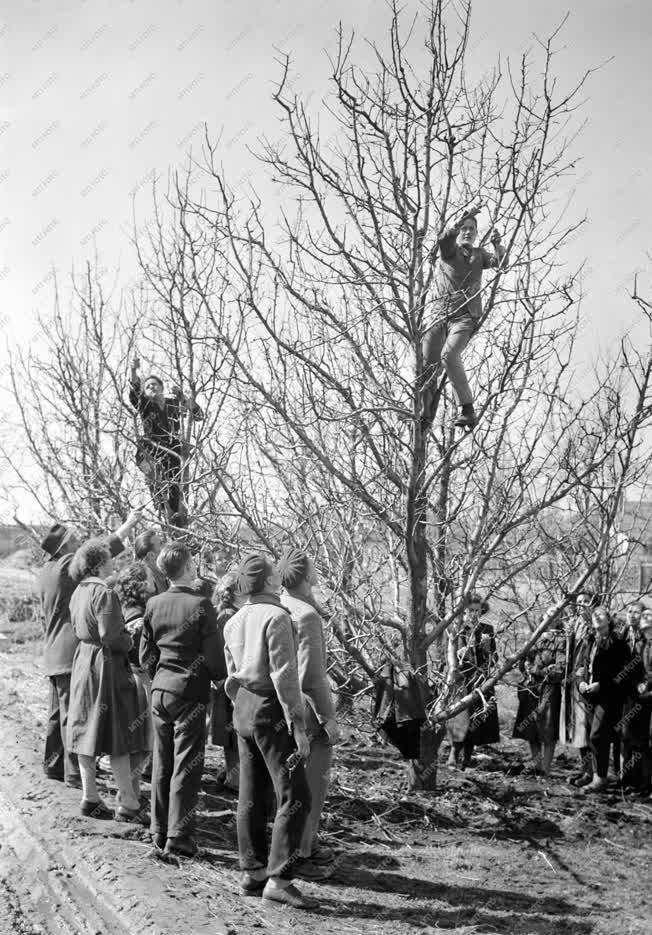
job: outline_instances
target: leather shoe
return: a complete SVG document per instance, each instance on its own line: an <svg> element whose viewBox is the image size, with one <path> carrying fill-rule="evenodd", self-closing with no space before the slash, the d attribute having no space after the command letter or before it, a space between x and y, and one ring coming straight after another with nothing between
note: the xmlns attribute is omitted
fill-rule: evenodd
<svg viewBox="0 0 652 935"><path fill-rule="evenodd" d="M198 846L192 838L176 837L174 838L168 838L165 847L165 853L180 855L181 856L192 857L196 856L199 850Z"/></svg>
<svg viewBox="0 0 652 935"><path fill-rule="evenodd" d="M587 786L593 782L593 777L587 774L585 774L574 782L575 787L580 788Z"/></svg>
<svg viewBox="0 0 652 935"><path fill-rule="evenodd" d="M292 884L285 886L280 885L272 879L269 879L263 891L262 897L263 901L271 903L289 906L293 908L306 910L316 908L318 904L317 901L304 895Z"/></svg>
<svg viewBox="0 0 652 935"><path fill-rule="evenodd" d="M294 875L300 879L310 882L317 882L325 880L332 876L336 868L333 860L329 863L321 864L314 863L311 859L305 859L296 863L293 869Z"/></svg>
<svg viewBox="0 0 652 935"><path fill-rule="evenodd" d="M91 802L87 800L82 800L80 807L81 815L84 817L88 817L103 820L111 820L115 817L113 811L104 804L101 800L97 802Z"/></svg>
<svg viewBox="0 0 652 935"><path fill-rule="evenodd" d="M257 879L249 873L245 871L242 876L240 886L242 892L246 895L253 895L258 896L262 895L267 882L267 878Z"/></svg>
<svg viewBox="0 0 652 935"><path fill-rule="evenodd" d="M332 848L317 841L311 852L309 859L312 863L322 865L331 864L337 859L337 852Z"/></svg>
<svg viewBox="0 0 652 935"><path fill-rule="evenodd" d="M150 825L150 814L143 809L129 809L122 805L115 810L115 821L118 822L138 824L146 826Z"/></svg>

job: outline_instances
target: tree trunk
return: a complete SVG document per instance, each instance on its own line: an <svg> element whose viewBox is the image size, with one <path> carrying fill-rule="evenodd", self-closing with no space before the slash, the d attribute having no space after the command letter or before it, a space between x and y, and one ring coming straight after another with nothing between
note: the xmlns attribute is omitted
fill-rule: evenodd
<svg viewBox="0 0 652 935"><path fill-rule="evenodd" d="M426 722L421 729L421 743L420 760L411 760L408 769L408 791L423 791L427 792L436 791L437 785L438 755L439 748L445 735L445 726L438 724L432 725Z"/></svg>

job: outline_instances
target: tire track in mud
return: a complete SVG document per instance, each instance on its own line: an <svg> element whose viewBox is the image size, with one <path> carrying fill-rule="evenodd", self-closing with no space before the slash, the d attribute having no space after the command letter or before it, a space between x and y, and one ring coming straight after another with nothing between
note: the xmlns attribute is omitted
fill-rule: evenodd
<svg viewBox="0 0 652 935"><path fill-rule="evenodd" d="M24 790L23 782L29 782L29 774L26 770L24 777L9 779L0 777L0 885L4 884L7 889L7 901L26 919L23 929L28 932L43 932L49 935L95 935L109 933L113 935L129 935L130 930L100 891L68 855L66 848L56 847L45 839L24 815L25 808L15 794ZM5 732L5 754L11 755L13 745Z"/></svg>

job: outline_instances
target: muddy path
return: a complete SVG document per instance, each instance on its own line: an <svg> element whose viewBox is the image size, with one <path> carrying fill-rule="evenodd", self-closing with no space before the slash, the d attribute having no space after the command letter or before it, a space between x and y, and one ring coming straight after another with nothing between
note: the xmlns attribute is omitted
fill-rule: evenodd
<svg viewBox="0 0 652 935"><path fill-rule="evenodd" d="M652 803L626 799L615 793L597 799L585 797L564 782L572 760L559 756L552 781L544 784L521 775L521 747L508 741L494 757L480 757L476 768L464 774L441 767L441 791L435 796L405 797L403 769L395 754L357 726L348 730L346 742L338 749L332 793L327 804L324 836L341 850L335 875L323 886L300 884L322 902L319 913L297 913L264 908L259 900L242 900L238 894L234 796L222 789L214 778L220 763L218 752L209 747L201 801L200 830L201 859L175 867L155 861L144 829L80 818L78 811L79 794L41 776L41 750L47 695L35 645L22 645L0 654L0 735L3 744L0 783L0 933L141 933L145 935L275 933L306 932L327 935L402 935L445 931L467 935L650 935L652 907L649 870L652 860ZM101 773L101 792L110 803L115 791L108 774Z"/></svg>

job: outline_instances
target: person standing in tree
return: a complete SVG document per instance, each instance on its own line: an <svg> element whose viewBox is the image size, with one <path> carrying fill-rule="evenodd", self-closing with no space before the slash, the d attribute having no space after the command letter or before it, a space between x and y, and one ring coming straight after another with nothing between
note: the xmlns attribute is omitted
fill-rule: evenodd
<svg viewBox="0 0 652 935"><path fill-rule="evenodd" d="M129 401L141 416L144 436L138 440L137 464L146 476L153 498L164 510L167 520L177 526L185 526L187 520L183 492L183 466L184 444L181 437L181 418L187 412L194 422L203 419L202 410L194 400L188 400L177 385L173 387L171 396L165 396L163 381L156 375L149 376L142 385L139 374L140 361L137 356L132 363L130 380Z"/></svg>
<svg viewBox="0 0 652 935"><path fill-rule="evenodd" d="M460 221L444 231L431 255L432 263L438 250L438 262L435 277L433 323L425 335L424 350L424 370L428 383L425 404L426 417L433 418L436 393L435 383L438 370L442 366L456 394L461 408L455 425L472 430L477 421L472 394L464 368L461 356L469 341L478 328L482 313L482 272L489 268L498 269L505 264L506 251L502 245L499 232L494 229L491 236L494 253L474 245L478 235L477 214L481 211L479 207L464 214Z"/></svg>

